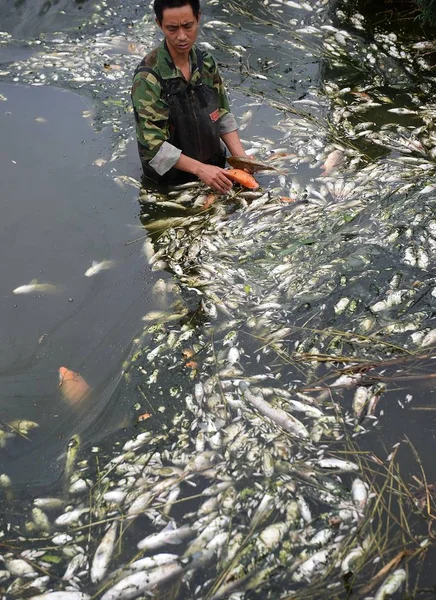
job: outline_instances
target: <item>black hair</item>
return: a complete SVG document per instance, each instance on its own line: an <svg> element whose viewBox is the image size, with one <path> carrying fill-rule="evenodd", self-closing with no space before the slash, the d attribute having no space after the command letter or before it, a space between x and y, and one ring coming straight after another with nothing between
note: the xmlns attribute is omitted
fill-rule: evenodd
<svg viewBox="0 0 436 600"><path fill-rule="evenodd" d="M157 21L161 24L163 19L163 11L168 8L178 8L189 4L192 8L194 16L198 20L199 15L200 11L200 0L154 0L154 4L153 6Z"/></svg>

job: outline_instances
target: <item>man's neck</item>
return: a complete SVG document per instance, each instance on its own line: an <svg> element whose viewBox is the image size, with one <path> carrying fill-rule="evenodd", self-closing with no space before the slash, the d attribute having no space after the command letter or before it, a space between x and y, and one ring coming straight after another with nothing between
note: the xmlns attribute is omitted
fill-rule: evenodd
<svg viewBox="0 0 436 600"><path fill-rule="evenodd" d="M175 67L183 71L186 69L190 69L191 60L190 53L188 55L184 54L177 54L165 41L165 46L167 51L170 55L172 60Z"/></svg>

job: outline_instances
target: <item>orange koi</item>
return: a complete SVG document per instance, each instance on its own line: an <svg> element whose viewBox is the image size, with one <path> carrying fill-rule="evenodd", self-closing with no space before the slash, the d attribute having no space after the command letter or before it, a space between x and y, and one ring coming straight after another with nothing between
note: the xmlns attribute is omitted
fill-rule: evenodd
<svg viewBox="0 0 436 600"><path fill-rule="evenodd" d="M150 418L151 418L152 415L149 413L144 413L140 415L139 415L137 419L138 422L141 422L146 420Z"/></svg>
<svg viewBox="0 0 436 600"><path fill-rule="evenodd" d="M74 404L79 403L88 397L92 390L92 389L81 375L62 366L59 369L59 385L62 395L70 402Z"/></svg>
<svg viewBox="0 0 436 600"><path fill-rule="evenodd" d="M351 91L350 94L367 101L372 101L372 99L370 95L365 92L355 91Z"/></svg>
<svg viewBox="0 0 436 600"><path fill-rule="evenodd" d="M208 194L202 206L203 209L206 209L213 205L214 203L217 199L217 195L212 193L213 194Z"/></svg>
<svg viewBox="0 0 436 600"><path fill-rule="evenodd" d="M260 186L252 175L242 170L238 169L229 169L225 171L226 176L233 181L240 184L244 187L251 189L256 189Z"/></svg>

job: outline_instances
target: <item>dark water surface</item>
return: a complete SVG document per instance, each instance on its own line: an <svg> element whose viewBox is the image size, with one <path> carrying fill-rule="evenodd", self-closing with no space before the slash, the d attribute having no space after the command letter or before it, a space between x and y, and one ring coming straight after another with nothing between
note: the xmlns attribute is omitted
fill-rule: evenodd
<svg viewBox="0 0 436 600"><path fill-rule="evenodd" d="M111 429L122 424L135 399L131 392L124 401L119 368L143 316L152 304L150 289L157 277L146 264L140 251L142 242L126 246L126 242L144 235L139 228L137 191L129 186L117 185L112 178L122 174L140 178L140 168L133 139L127 139L127 155L99 167L92 162L110 157L118 136L110 131L112 123L125 138L125 126L131 128L131 114L116 119L117 103L126 106L132 68L122 73L122 87L111 81L88 84L80 82L82 70L91 59L104 77L118 77L118 72L105 72L101 63L129 57L128 65L135 65L139 59L128 55L129 21L150 13L131 5L109 6L104 12L97 3L45 3L0 4L4 46L0 46L0 71L9 75L10 65L23 63L24 80L35 85L0 83L0 93L7 99L0 103L0 182L4 191L1 245L2 317L3 324L0 351L2 386L2 418L6 420L21 418L37 422L40 427L31 433L32 442L20 438L9 443L2 453L0 469L13 476L14 483L49 483L58 477L61 462L56 460L72 434L85 430L84 440L96 441ZM248 146L258 138L269 137L274 148L274 128L283 114L263 103L255 82L273 92L283 87L287 96L299 97L319 75L319 62L307 60L303 52L292 55L279 47L270 24L264 22L260 7L254 23L250 13L237 17L240 29L240 42L249 50L243 61L228 55L232 35L217 33L207 22L224 17L220 5L205 7L203 40L213 44L232 88L233 110L239 118L249 110L253 113L240 134ZM71 406L58 392L58 369L61 365L80 373L96 391L81 406ZM35 45L31 38L54 40L52 61L61 60L66 36L80 36L75 50L70 46L67 52L74 60L74 71L69 67L45 71L25 66L28 59L42 57L40 41ZM60 286L60 293L14 295L11 290L35 280ZM118 265L91 278L83 276L93 260L115 260ZM156 29L145 21L137 27L143 41L156 39ZM112 25L111 33L98 40L103 23ZM263 185L275 184L277 177L259 176ZM267 66L269 59L280 79L271 78ZM51 75L56 75L55 87L47 87ZM250 71L259 72L259 79L248 77ZM22 81L20 72L13 80Z"/></svg>
<svg viewBox="0 0 436 600"><path fill-rule="evenodd" d="M123 421L127 406L118 401L116 409L109 410L111 397L106 388L116 394L116 387L110 385L113 379L119 380L120 368L142 316L151 307L150 290L155 275L144 266L139 243L126 246L127 242L141 236L135 190L130 187L123 190L93 162L107 151L110 141L106 132L95 133L82 112L92 110L92 106L84 97L61 89L0 84L0 93L8 99L0 104L1 114L0 180L2 189L1 252L1 296L2 330L0 352L0 365L2 397L1 418L7 420L23 418L35 421L41 426L32 436L32 443L19 439L2 452L2 468L13 475L15 481L49 482L57 475L57 467L52 461L72 433L93 424L98 437ZM82 406L72 406L59 394L57 369L62 365L81 373L96 391ZM59 292L15 295L12 290L34 279L59 286ZM116 261L117 265L90 278L83 275L93 262L105 259Z"/></svg>

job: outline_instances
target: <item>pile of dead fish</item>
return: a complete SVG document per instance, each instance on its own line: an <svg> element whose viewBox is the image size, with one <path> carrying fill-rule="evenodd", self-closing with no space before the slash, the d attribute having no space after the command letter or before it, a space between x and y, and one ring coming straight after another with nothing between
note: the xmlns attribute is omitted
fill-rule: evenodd
<svg viewBox="0 0 436 600"><path fill-rule="evenodd" d="M391 355L393 346L424 347L432 344L435 335L430 326L435 281L427 269L431 261L434 229L432 195L425 190L417 168L405 173L401 159L382 159L359 168L347 166L347 150L335 149L344 154L329 174L321 175L305 188L294 178L285 189L256 194L236 191L231 198L217 198L211 208L197 213L206 192L190 190L194 214L181 207L182 216L143 221L153 234L143 247L151 268L172 270L178 283L159 280L155 287L163 308L144 315L144 329L125 368L127 378L139 378L148 404L156 412L177 407L162 432L145 431L128 441L106 460L77 460L77 440L73 440L67 456L65 488L58 498L35 498L27 526L28 550L4 554L3 580L10 595L71 600L89 598L89 593L106 600L147 596L209 598L288 597L313 588L327 578L332 593L341 591L341 575L351 574L375 555L369 538L357 535L370 507L370 493L356 458L345 454L344 432L365 433L365 412L371 417L380 391L376 386L359 386L359 376L345 375L330 384L328 390L315 393L300 391L316 374L323 353L336 365L346 353L371 358ZM374 597L382 598L400 588L407 574L399 568L388 576ZM340 410L337 402L343 386L355 388L351 410ZM311 125L301 117L281 124L287 132ZM424 156L417 165L432 165ZM44 540L37 548L34 539Z"/></svg>
<svg viewBox="0 0 436 600"><path fill-rule="evenodd" d="M358 475L359 465L343 457L338 458L319 442L339 438L343 430L328 399L297 393L285 385L265 367L253 375L244 374L241 363L249 365L248 354L242 354L237 332L224 324L216 334L226 334L211 347L210 331L198 336L191 326L154 328L148 335L150 346L136 353L134 360L148 380L147 394L152 397L169 382L161 373L174 351L191 343L193 349L208 346L202 359L205 378L200 376L185 399L186 409L180 412L163 435L145 431L123 445L118 454L95 472L90 460L77 461L78 439L71 440L67 455L64 494L58 498L35 498L26 534L43 541L40 548L4 555L3 582L15 578L7 593L20 597L41 592L40 598L88 599L87 590L106 600L142 597L157 587L162 598L176 597L180 587L195 598L243 597L248 590L264 590L264 597L274 597L274 590L292 590L335 571L351 573L368 548L368 540L360 542L354 534L365 514L369 490ZM166 390L167 403L183 392L176 384ZM188 511L177 510L182 500ZM146 335L138 343L142 348Z"/></svg>
<svg viewBox="0 0 436 600"><path fill-rule="evenodd" d="M143 247L150 268L172 272L173 281L159 280L154 289L163 309L144 315L144 327L124 368L126 379L138 381L145 398L140 410L152 410L144 431L102 453L98 448L81 457L77 437L69 441L63 487L55 497L34 498L24 520L14 516L4 532L0 584L7 597L63 600L157 598L234 599L298 597L299 590L322 598L343 592L342 579L378 559L370 537L358 535L371 512L371 492L358 459L347 453L346 434L363 435L376 416L380 385L360 385L359 374L345 374L330 381L327 389L311 392L303 389L345 358L382 359L400 351L431 347L436 339L431 322L436 295L436 283L432 270L436 241L432 116L434 108L412 93L409 110L416 123L394 122L379 128L374 109L403 118L404 113L376 87L360 89L325 82L323 90L314 89L277 123L278 140L255 140L252 149L283 169L284 175L261 175L264 192L235 191L225 199L198 187L182 189L163 200L145 191L140 192L148 238ZM315 21L298 35L320 36L337 63L346 56L348 68L359 37ZM406 579L406 572L398 567L374 592L377 600L395 593ZM413 64L407 57L391 72L381 60L380 85L392 74L404 86ZM178 214L152 218L151 204ZM147 425L160 413L167 416L157 432ZM352 388L352 406L341 404L343 391ZM12 503L10 482L3 477L0 484ZM377 159L370 159L368 145L378 149ZM310 182L298 170L311 169ZM378 41L394 48L395 39ZM370 51L364 66L374 65ZM302 11L315 8L305 2Z"/></svg>

